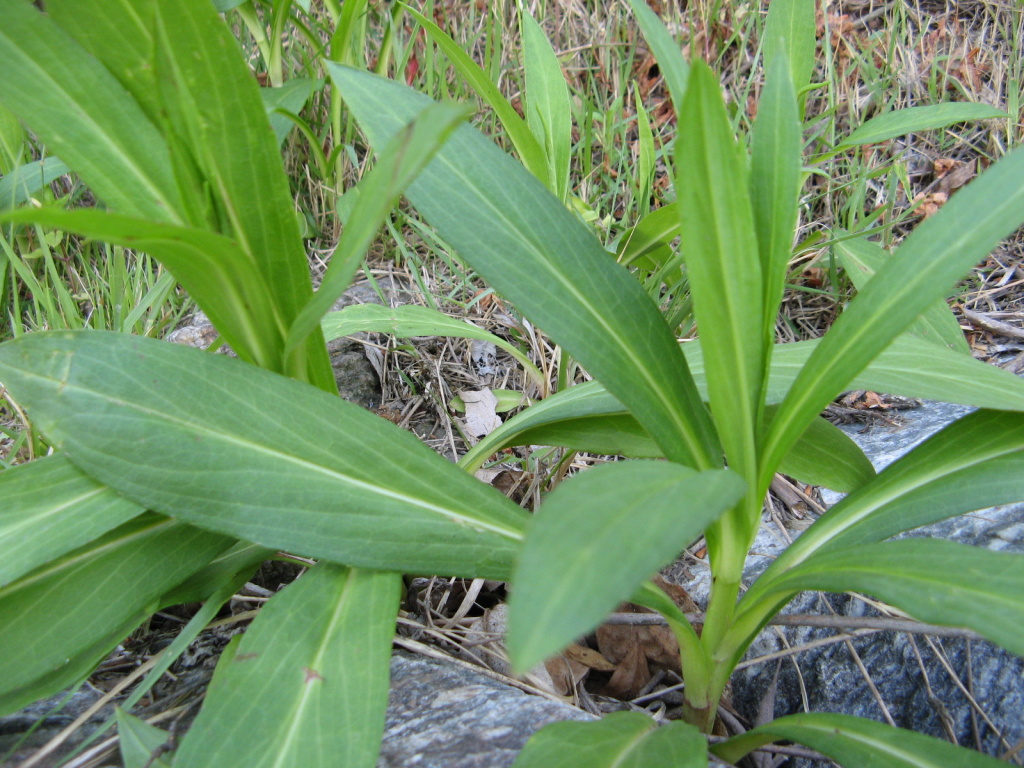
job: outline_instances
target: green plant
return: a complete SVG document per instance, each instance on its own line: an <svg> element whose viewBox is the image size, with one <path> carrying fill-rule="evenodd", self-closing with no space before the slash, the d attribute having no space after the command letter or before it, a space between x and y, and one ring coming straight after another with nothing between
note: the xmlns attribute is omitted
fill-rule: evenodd
<svg viewBox="0 0 1024 768"><path fill-rule="evenodd" d="M649 295L545 185L471 127L454 128L464 113L367 73L329 63L333 81L378 153L320 290L313 294L285 180L258 91L226 29L206 1L137 0L131 6L49 0L46 18L22 0L1 0L2 102L78 173L110 211L27 209L4 215L13 224L34 221L147 251L173 271L242 359L232 360L125 335L84 331L29 334L0 346L0 379L59 452L1 473L0 541L20 541L0 570L0 709L8 711L79 680L135 625L163 604L207 600L175 645L185 644L260 561L281 548L322 561L267 604L244 637L224 655L199 718L173 758L174 764L374 764L381 732L400 571L512 580L509 649L522 670L592 628L621 601L632 598L664 613L680 642L689 722L657 730L629 713L597 723L606 748L590 765L625 757L650 764L707 765L699 731L710 730L721 691L742 652L775 611L800 589L864 590L930 622L966 625L1019 654L1024 560L934 541L884 541L899 531L971 509L1024 497L1024 383L948 347L950 316L940 297L1024 217L1023 151L1008 154L887 256L861 240L836 244L859 270L876 271L822 341L775 348L772 333L790 249L801 176L798 88L811 76L805 57L790 65L784 51L806 51L813 32L813 3L776 0L769 20L768 77L748 150L734 138L716 78L703 63L688 68L645 3L631 2L670 80L683 135L676 148L678 211L700 341L681 346ZM585 366L600 383L571 387L523 412L462 461L468 467L503 445L527 440L669 460L619 462L572 477L551 494L533 521L511 502L429 451L410 434L334 397L319 323L400 191L473 268ZM858 448L817 414L833 396L854 383L992 408L962 419L877 477ZM773 738L796 739L855 766L880 749L897 765L992 762L967 750L870 722L812 714L787 718L712 747L731 761ZM738 585L769 481L779 469L851 494L817 523L740 598ZM646 578L704 531L716 579L702 634ZM562 726L546 731L522 753L521 765L552 765L575 736ZM123 717L132 738L152 750L159 736ZM972 570L971 585L957 583L954 562Z"/></svg>

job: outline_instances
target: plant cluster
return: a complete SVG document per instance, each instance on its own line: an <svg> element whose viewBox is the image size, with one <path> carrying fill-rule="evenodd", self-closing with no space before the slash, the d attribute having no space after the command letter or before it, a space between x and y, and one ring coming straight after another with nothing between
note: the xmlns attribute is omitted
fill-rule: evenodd
<svg viewBox="0 0 1024 768"><path fill-rule="evenodd" d="M776 0L770 7L760 56L767 73L752 128L738 136L715 73L696 56L690 63L646 2L629 0L676 105L675 202L644 217L618 255L622 261L650 259L645 284L617 262L577 212L568 180L572 154L570 107L560 65L538 22L522 12L526 84L522 118L483 71L427 16L408 11L494 109L520 160L464 122L468 111L336 59L328 62L339 133L343 104L378 155L373 168L350 194L346 226L317 292L312 287L300 228L263 97L227 26L207 0L47 0L45 15L24 0L0 0L0 55L6 63L0 99L102 202L92 209L27 205L2 215L8 226L44 225L149 254L182 284L240 359L230 359L122 333L82 330L27 333L0 346L0 380L55 453L0 472L0 541L17 542L0 565L0 707L9 712L81 680L131 629L160 607L192 601L205 603L153 671L154 679L264 560L284 550L319 562L274 598L223 655L199 718L175 752L156 756L165 765L374 765L383 729L390 653L403 573L508 580L512 590L507 646L517 671L526 670L592 629L623 600L661 612L678 640L685 683L685 721L659 728L637 712L545 729L525 748L516 765L708 765L707 734L733 669L771 617L801 590L868 592L924 622L967 627L1022 655L1024 558L946 542L892 536L946 517L1024 498L1024 382L970 358L944 298L960 277L1024 221L1024 149L1006 154L888 253L863 236L835 232L835 252L860 283L858 293L820 341L774 344L803 181L803 106L814 68L815 10L811 0ZM324 315L351 280L371 240L402 194L461 258L596 379L560 390L507 421L454 466L394 425L337 398L323 339L367 323L413 334L445 324L435 316ZM709 746L715 757L732 763L774 739L797 740L846 765L990 765L998 761L945 742L854 717L809 713L790 716ZM878 475L857 446L818 414L837 394L854 386L979 406ZM637 458L585 471L559 485L532 516L467 472L502 447L540 443ZM769 484L778 471L847 493L745 591L740 584ZM648 578L703 533L714 582L701 631ZM945 104L884 114L837 142L835 152L958 121L1006 116L977 104ZM673 280L686 291L700 338L680 345L677 318L652 300L651 285ZM130 765L146 765L167 736L127 714L141 687L118 714L122 732L134 734ZM356 4L339 5L333 52L349 50ZM271 83L281 83L279 27L265 49ZM681 237L680 259L657 260L675 236Z"/></svg>

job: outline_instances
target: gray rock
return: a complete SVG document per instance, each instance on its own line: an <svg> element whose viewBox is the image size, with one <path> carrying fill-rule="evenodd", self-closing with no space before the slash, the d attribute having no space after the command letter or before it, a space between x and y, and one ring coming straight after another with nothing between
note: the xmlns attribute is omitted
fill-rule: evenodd
<svg viewBox="0 0 1024 768"><path fill-rule="evenodd" d="M880 698L898 726L946 739L998 756L1024 738L1024 660L986 642L944 638L931 639L894 632L883 632L803 652L781 661L774 703L774 717L802 711L845 713L884 721ZM945 520L901 535L942 538L1001 551L1024 552L1024 504L1011 504ZM903 428L846 426L845 430L864 450L879 470L937 431L972 410L962 406L928 403L920 409L906 413ZM752 720L769 691L777 665L769 662L742 670L733 676L733 702L741 714ZM769 629L751 646L747 659L832 636L832 630L803 628ZM787 607L784 613L821 613L827 611L824 599L837 614L852 616L877 615L862 601L848 596L802 594ZM871 690L856 662L851 645L877 688L878 698ZM758 538L768 561L774 553L769 532ZM767 564L755 560L747 574L752 578ZM842 497L837 494L825 494L830 505Z"/></svg>
<svg viewBox="0 0 1024 768"><path fill-rule="evenodd" d="M393 657L391 667L392 683L383 744L378 768L503 768L511 765L530 736L546 724L562 720L593 720L592 716L566 704L531 695L503 684L479 672L453 664L397 651Z"/></svg>

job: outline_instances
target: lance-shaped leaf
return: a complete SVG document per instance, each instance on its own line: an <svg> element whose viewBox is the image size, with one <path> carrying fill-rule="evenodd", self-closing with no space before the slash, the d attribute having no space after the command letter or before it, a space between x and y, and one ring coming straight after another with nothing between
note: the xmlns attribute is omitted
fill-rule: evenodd
<svg viewBox="0 0 1024 768"><path fill-rule="evenodd" d="M507 578L527 514L499 493L472 478L424 446L413 435L360 408L310 386L235 360L149 339L102 332L28 334L0 347L0 376L38 427L65 449L77 466L151 509L252 542L348 564L393 570Z"/></svg>
<svg viewBox="0 0 1024 768"><path fill-rule="evenodd" d="M0 512L0 550L5 553L0 562L0 586L6 585L29 571L90 541L145 511L140 507L84 474L63 456L58 454L0 472L0 499L4 500Z"/></svg>
<svg viewBox="0 0 1024 768"><path fill-rule="evenodd" d="M156 10L157 78L172 129L185 140L224 217L222 233L233 237L271 287L285 323L293 319L310 295L312 288L288 182L256 81L239 51L237 42L210 2L191 0L185 13L179 0L150 0Z"/></svg>
<svg viewBox="0 0 1024 768"><path fill-rule="evenodd" d="M462 123L468 115L465 107L439 104L428 107L392 139L380 156L378 163L357 185L358 196L317 292L302 308L288 332L286 353L306 339L348 286L385 218L396 204L407 186L421 171L458 124Z"/></svg>
<svg viewBox="0 0 1024 768"><path fill-rule="evenodd" d="M749 183L751 204L755 225L758 251L763 278L762 335L766 343L764 353L769 361L775 337L775 325L782 300L797 218L798 199L802 178L802 137L796 97L784 48L767 60L770 65L753 128ZM810 6L810 44L813 63L814 19L813 3L787 1L770 5L767 40L771 40L773 14L780 15L783 7Z"/></svg>
<svg viewBox="0 0 1024 768"><path fill-rule="evenodd" d="M911 107L892 111L867 121L847 137L840 145L847 146L869 144L887 140L899 136L914 132L939 129L955 123L995 118L1005 118L1010 116L1006 112L982 103L949 102L940 104Z"/></svg>
<svg viewBox="0 0 1024 768"><path fill-rule="evenodd" d="M847 768L998 768L1006 763L965 748L932 737L869 720L846 715L819 713L807 713L784 717L711 747L714 754L730 763L736 763L745 755L761 746L776 741L796 741L829 756Z"/></svg>
<svg viewBox="0 0 1024 768"><path fill-rule="evenodd" d="M270 600L242 639L234 655L219 664L201 713L176 754L174 764L181 767L230 764L262 767L289 765L371 768L375 765L383 732L389 685L389 662L402 581L400 575L352 569L321 563Z"/></svg>
<svg viewBox="0 0 1024 768"><path fill-rule="evenodd" d="M646 215L633 227L623 234L616 252L619 262L626 266L638 266L645 269L652 270L662 265L662 259L658 258L664 251L666 260L672 251L667 246L678 236L681 228L677 203L670 203Z"/></svg>
<svg viewBox="0 0 1024 768"><path fill-rule="evenodd" d="M46 14L93 56L100 61L142 108L150 120L159 125L161 119L159 97L153 65L154 26L154 0L53 0L46 4Z"/></svg>
<svg viewBox="0 0 1024 768"><path fill-rule="evenodd" d="M178 223L179 201L167 145L157 128L107 69L48 17L23 0L1 0L0 13L4 21L0 33L0 57L4 62L4 77L0 79L0 100L38 135L49 150L75 169L101 200L124 214Z"/></svg>
<svg viewBox="0 0 1024 768"><path fill-rule="evenodd" d="M465 80L492 109L512 143L525 167L537 178L542 181L546 179L548 165L544 150L528 126L480 66L446 33L435 23L407 5L406 10L423 28L436 45L442 50Z"/></svg>
<svg viewBox="0 0 1024 768"><path fill-rule="evenodd" d="M1024 410L1024 380L1008 371L982 362L929 340L904 335L896 339L861 371L836 389L835 394L852 389L859 389L994 409ZM806 366L820 339L776 346L773 355L766 401L770 404L781 403ZM698 362L699 349L688 343L685 348L699 387L703 381L702 362Z"/></svg>
<svg viewBox="0 0 1024 768"><path fill-rule="evenodd" d="M575 357L634 413L673 461L705 468L720 465L713 427L674 338L654 304L629 272L613 261L591 232L518 163L467 125L457 131L408 190L407 196L429 223L489 282ZM381 146L430 100L398 84L347 68L331 67L331 74L373 145Z"/></svg>
<svg viewBox="0 0 1024 768"><path fill-rule="evenodd" d="M959 352L970 354L970 348L956 318L944 299L938 297L928 307L908 328L907 334L937 343ZM844 269L858 290L862 290L875 273L884 265L888 255L880 246L863 238L854 238L842 232L836 232L840 239L836 242L834 249Z"/></svg>
<svg viewBox="0 0 1024 768"><path fill-rule="evenodd" d="M660 70L668 87L673 104L678 108L682 104L688 83L690 71L689 66L682 55L680 43L675 40L649 5L643 0L628 0L637 22L649 47L654 53Z"/></svg>
<svg viewBox="0 0 1024 768"><path fill-rule="evenodd" d="M242 358L273 370L280 367L283 330L278 324L272 295L266 283L248 261L245 254L233 240L210 231L153 222L90 209L64 210L53 208L29 208L1 215L0 220L19 222L37 222L108 242L148 252L168 267L202 307L225 340Z"/></svg>
<svg viewBox="0 0 1024 768"><path fill-rule="evenodd" d="M68 686L84 677L117 642L160 606L159 596L197 570L232 543L230 539L152 514L139 516L94 541L0 589L0 672L0 712L7 713Z"/></svg>
<svg viewBox="0 0 1024 768"><path fill-rule="evenodd" d="M510 624L507 640L510 656L516 669L528 669L594 628L618 604L629 599L643 581L669 561L742 496L745 484L731 470L711 470L700 472L668 462L631 461L598 466L561 485L548 498L531 525L516 570L510 605Z"/></svg>
<svg viewBox="0 0 1024 768"><path fill-rule="evenodd" d="M932 301L945 295L965 271L991 251L1000 240L1024 221L1024 147L1009 153L951 198L938 214L922 222L858 295L854 298L820 342L788 394L765 439L763 465L765 473L777 464L814 416L922 313Z"/></svg>
<svg viewBox="0 0 1024 768"><path fill-rule="evenodd" d="M765 578L802 560L813 552L880 541L901 532L979 509L1024 500L1024 414L993 411L977 411L953 423L883 470L874 481L844 499L825 514L771 566Z"/></svg>
<svg viewBox="0 0 1024 768"><path fill-rule="evenodd" d="M567 200L569 175L572 125L569 92L561 66L542 28L525 9L520 12L524 50L525 90L524 105L527 123L532 133L544 150L547 162L547 186L562 202Z"/></svg>
<svg viewBox="0 0 1024 768"><path fill-rule="evenodd" d="M603 455L622 455L638 458L660 458L664 455L645 429L629 414L628 410L597 383L589 382L553 395L514 416L473 446L460 460L460 465L473 472L492 454L513 445L557 445ZM780 471L811 484L824 486L842 492L850 492L872 478L875 473L873 467L862 451L847 435L824 419L816 419L811 424L780 466Z"/></svg>
<svg viewBox="0 0 1024 768"><path fill-rule="evenodd" d="M777 0L770 4L764 32L763 49L763 61L769 65L775 60L780 52L785 54L791 74L790 81L796 91L802 91L810 82L814 71L816 42L815 0Z"/></svg>
<svg viewBox="0 0 1024 768"><path fill-rule="evenodd" d="M362 304L347 307L339 311L327 314L321 323L325 338L329 341L341 337L363 332L388 333L400 338L419 336L443 336L488 341L504 349L518 361L539 386L543 381L544 377L526 354L513 344L467 321L453 318L433 309L416 305L406 305L392 308L374 304Z"/></svg>
<svg viewBox="0 0 1024 768"><path fill-rule="evenodd" d="M705 768L708 764L705 738L695 727L678 721L659 726L647 715L637 712L614 712L596 722L564 722L551 724L530 738L511 768L546 768L571 765L577 768Z"/></svg>
<svg viewBox="0 0 1024 768"><path fill-rule="evenodd" d="M779 591L819 590L864 592L902 609L917 619L926 623L969 628L1018 655L1024 655L1024 637L1019 630L1024 624L1024 592L1019 588L1024 581L1024 555L998 552L942 540L913 538L845 548L832 548L812 556L772 582L772 589Z"/></svg>
<svg viewBox="0 0 1024 768"><path fill-rule="evenodd" d="M757 420L766 363L767 336L762 332L763 271L747 183L747 165L733 136L717 77L700 61L692 67L690 82L679 116L680 127L686 131L686 141L676 144L676 163L681 172L676 185L682 225L681 249L685 259L702 346L711 408L730 466L746 478L756 465Z"/></svg>
<svg viewBox="0 0 1024 768"><path fill-rule="evenodd" d="M0 209L11 208L23 203L45 186L64 174L70 173L71 169L56 157L52 157L28 163L13 169L0 179Z"/></svg>
<svg viewBox="0 0 1024 768"><path fill-rule="evenodd" d="M126 768L170 768L169 757L163 753L170 739L169 733L129 713L118 707L116 711L121 758Z"/></svg>

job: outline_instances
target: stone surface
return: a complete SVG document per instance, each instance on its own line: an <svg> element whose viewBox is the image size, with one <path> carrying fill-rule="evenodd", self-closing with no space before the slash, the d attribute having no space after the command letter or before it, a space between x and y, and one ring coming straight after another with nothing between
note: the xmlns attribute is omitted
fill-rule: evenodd
<svg viewBox="0 0 1024 768"><path fill-rule="evenodd" d="M781 661L774 703L774 717L806 710L852 714L883 721L880 697L898 726L949 739L998 756L1024 737L1024 661L987 642L945 638L932 639L893 632L882 632L850 641L877 688L879 698L871 691L847 643L840 643L803 652ZM852 425L842 427L864 450L879 470L943 427L971 410L962 406L928 403L920 409L905 413L906 424L901 428ZM904 536L930 536L1003 551L1024 552L1024 504L1012 504L952 518L908 533ZM769 689L777 666L774 662L743 669L733 677L733 702L742 715L754 719ZM769 629L750 647L748 659L834 635L832 630L801 628ZM873 615L864 601L841 595L818 596L804 593L786 608L785 613L821 613L829 610L820 602L825 598L836 613L853 616ZM758 541L764 557L753 558L748 574L752 579L781 547L781 537L766 525ZM984 715L974 710L964 689L970 690ZM838 494L826 494L827 503L835 503L841 498Z"/></svg>
<svg viewBox="0 0 1024 768"><path fill-rule="evenodd" d="M385 734L378 768L503 768L510 765L531 735L548 723L563 720L589 720L593 717L571 706L528 694L503 684L479 672L449 663L398 651L391 660L392 683Z"/></svg>

